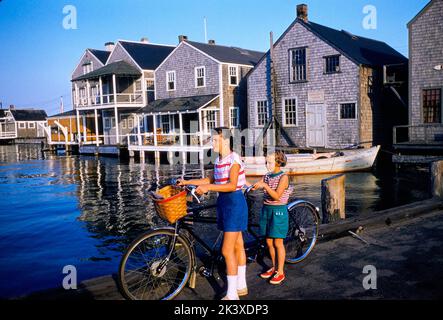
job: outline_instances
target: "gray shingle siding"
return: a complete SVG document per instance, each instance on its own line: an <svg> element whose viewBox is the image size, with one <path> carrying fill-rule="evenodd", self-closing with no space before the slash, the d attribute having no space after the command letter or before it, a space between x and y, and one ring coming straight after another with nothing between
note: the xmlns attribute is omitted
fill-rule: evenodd
<svg viewBox="0 0 443 320"><path fill-rule="evenodd" d="M282 102L284 98L297 98L298 102L297 112L298 126L285 128L296 145L303 147L307 146L306 137L306 106L308 102L308 91L324 90L324 106L326 110L327 128L326 147L335 148L342 148L359 142L359 120L339 120L339 104L348 102L357 103L357 114L359 109L359 66L341 54L341 73L324 75L324 56L339 54L335 49L309 31L299 23L296 23L274 49L277 90L277 111L282 123ZM268 59L264 58L260 63L251 73L248 78L248 90L249 128L256 128L256 101L261 100L268 100L268 105L271 106L268 88L269 83L268 64ZM308 81L304 83L289 83L289 48L308 47L307 57L308 69Z"/></svg>
<svg viewBox="0 0 443 320"><path fill-rule="evenodd" d="M139 68L134 61L127 53L122 47L120 43L117 43L116 47L115 45L115 48L111 54L110 58L109 56L108 64L121 60L125 61L134 66L137 68Z"/></svg>
<svg viewBox="0 0 443 320"><path fill-rule="evenodd" d="M219 64L212 59L192 48L186 44L182 44L155 72L156 86L156 99L197 96L213 94L220 94L219 77ZM195 67L205 66L206 86L202 88L195 88ZM176 71L176 91L167 91L166 84L166 71Z"/></svg>
<svg viewBox="0 0 443 320"><path fill-rule="evenodd" d="M410 112L409 119L410 125L418 125L423 124L422 90L428 88L443 88L443 71L438 71L434 70L435 66L443 63L442 59L443 53L443 40L442 42L443 26L442 22L443 16L443 1L439 0L435 1L409 25L410 53L410 75L409 106Z"/></svg>
<svg viewBox="0 0 443 320"><path fill-rule="evenodd" d="M72 75L72 79L76 78L83 75L83 64L87 62L92 61L93 63L92 67L93 67L92 71L102 67L103 67L103 65L100 60L99 60L93 55L88 51L86 51L81 60L74 71Z"/></svg>

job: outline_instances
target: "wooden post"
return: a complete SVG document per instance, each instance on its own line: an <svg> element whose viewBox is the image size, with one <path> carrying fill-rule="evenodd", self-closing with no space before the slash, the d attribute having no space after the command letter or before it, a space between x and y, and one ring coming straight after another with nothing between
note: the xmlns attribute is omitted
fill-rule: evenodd
<svg viewBox="0 0 443 320"><path fill-rule="evenodd" d="M432 193L434 197L442 198L443 200L443 161L436 161L431 164L431 183Z"/></svg>
<svg viewBox="0 0 443 320"><path fill-rule="evenodd" d="M338 175L322 180L321 187L321 195L322 207L323 223L328 223L337 221L341 219L345 219L345 175Z"/></svg>

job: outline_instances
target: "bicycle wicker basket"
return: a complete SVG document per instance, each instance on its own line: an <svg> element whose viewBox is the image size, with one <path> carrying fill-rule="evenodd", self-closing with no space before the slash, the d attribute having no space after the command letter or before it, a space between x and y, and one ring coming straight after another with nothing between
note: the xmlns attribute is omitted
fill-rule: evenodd
<svg viewBox="0 0 443 320"><path fill-rule="evenodd" d="M172 224L187 215L187 202L186 197L187 193L176 187L171 186L167 186L159 190L157 194L163 197L163 199L154 199L154 203L157 214L164 220Z"/></svg>

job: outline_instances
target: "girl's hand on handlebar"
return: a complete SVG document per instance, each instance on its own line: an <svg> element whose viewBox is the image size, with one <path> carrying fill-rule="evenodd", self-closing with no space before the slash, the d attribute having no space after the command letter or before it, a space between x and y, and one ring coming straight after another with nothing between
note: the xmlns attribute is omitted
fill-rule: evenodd
<svg viewBox="0 0 443 320"><path fill-rule="evenodd" d="M205 194L209 192L209 189L207 185L200 185L202 186L198 186L195 192L197 193L195 194L201 195Z"/></svg>
<svg viewBox="0 0 443 320"><path fill-rule="evenodd" d="M254 184L253 190L256 191L254 190L259 190L264 189L266 184L262 181L259 181L261 182L256 182L258 183Z"/></svg>

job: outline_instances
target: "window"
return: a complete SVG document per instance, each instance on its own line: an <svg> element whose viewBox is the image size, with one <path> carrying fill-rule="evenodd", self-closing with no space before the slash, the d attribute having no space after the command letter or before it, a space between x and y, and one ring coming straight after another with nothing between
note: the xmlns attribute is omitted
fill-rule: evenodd
<svg viewBox="0 0 443 320"><path fill-rule="evenodd" d="M307 61L306 56L307 48L297 48L299 49L294 49L290 50L290 81L293 82L306 81L307 79Z"/></svg>
<svg viewBox="0 0 443 320"><path fill-rule="evenodd" d="M143 80L139 79L135 81L135 92L141 92L142 90L142 81Z"/></svg>
<svg viewBox="0 0 443 320"><path fill-rule="evenodd" d="M268 104L266 100L262 100L264 101L257 101L257 126L261 127L263 126L268 122L269 116L268 108Z"/></svg>
<svg viewBox="0 0 443 320"><path fill-rule="evenodd" d="M176 72L174 71L168 71L166 75L167 81L167 91L174 91L176 88Z"/></svg>
<svg viewBox="0 0 443 320"><path fill-rule="evenodd" d="M293 98L289 99L285 99L283 102L283 111L284 109L283 116L283 122L284 126L297 126L297 99Z"/></svg>
<svg viewBox="0 0 443 320"><path fill-rule="evenodd" d="M35 123L33 122L29 122L28 125L28 129L35 129Z"/></svg>
<svg viewBox="0 0 443 320"><path fill-rule="evenodd" d="M216 128L217 126L217 110L205 110L204 113L205 120L204 123L204 129L207 133L211 132L211 130Z"/></svg>
<svg viewBox="0 0 443 320"><path fill-rule="evenodd" d="M203 66L204 67L199 67L195 68L195 85L197 88L201 87L205 87L205 67Z"/></svg>
<svg viewBox="0 0 443 320"><path fill-rule="evenodd" d="M340 72L340 56L338 55L334 55L336 56L331 56L325 57L325 73L328 74L336 73Z"/></svg>
<svg viewBox="0 0 443 320"><path fill-rule="evenodd" d="M160 118L161 123L160 126L162 130L162 133L166 133L164 134L170 133L171 127L170 120L170 116L168 115L164 115L160 116Z"/></svg>
<svg viewBox="0 0 443 320"><path fill-rule="evenodd" d="M442 106L441 89L424 89L423 92L423 119L424 123L442 123Z"/></svg>
<svg viewBox="0 0 443 320"><path fill-rule="evenodd" d="M87 62L82 66L83 68L83 74L85 74L89 73L93 71L93 67L92 62Z"/></svg>
<svg viewBox="0 0 443 320"><path fill-rule="evenodd" d="M238 84L238 67L236 66L229 66L229 85L232 86L237 86Z"/></svg>
<svg viewBox="0 0 443 320"><path fill-rule="evenodd" d="M26 129L26 123L24 122L20 122L18 123L19 129Z"/></svg>
<svg viewBox="0 0 443 320"><path fill-rule="evenodd" d="M356 112L356 104L354 103L346 103L344 104L340 104L340 119L357 119Z"/></svg>
<svg viewBox="0 0 443 320"><path fill-rule="evenodd" d="M231 107L230 110L230 127L233 128L239 128L240 126L240 115L239 111L240 111L238 107Z"/></svg>
<svg viewBox="0 0 443 320"><path fill-rule="evenodd" d="M154 79L147 79L146 81L147 101L148 103L155 100L155 86Z"/></svg>

